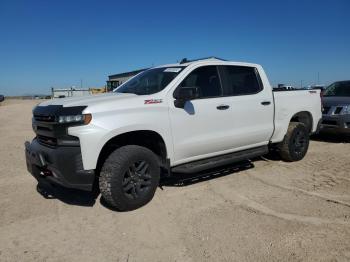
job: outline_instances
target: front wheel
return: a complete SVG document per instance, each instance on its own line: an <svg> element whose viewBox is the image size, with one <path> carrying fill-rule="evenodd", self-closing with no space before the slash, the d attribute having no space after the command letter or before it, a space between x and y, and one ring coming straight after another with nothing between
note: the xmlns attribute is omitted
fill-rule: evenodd
<svg viewBox="0 0 350 262"><path fill-rule="evenodd" d="M117 149L113 152L112 152L103 165L100 173L99 184L101 194L105 201L112 207L121 211L127 211L136 209L148 203L153 197L159 183L160 175L160 168L158 158L153 152L146 148L134 145L128 145Z"/></svg>
<svg viewBox="0 0 350 262"><path fill-rule="evenodd" d="M277 149L278 147L279 154L283 160L291 162L296 161L303 159L307 152L309 145L309 134L305 124L298 122L290 122L287 133L285 136L283 141L278 145Z"/></svg>

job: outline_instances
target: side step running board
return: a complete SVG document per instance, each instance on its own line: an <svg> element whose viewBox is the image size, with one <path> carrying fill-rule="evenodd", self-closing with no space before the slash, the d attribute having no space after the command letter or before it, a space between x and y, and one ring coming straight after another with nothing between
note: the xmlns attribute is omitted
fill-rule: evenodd
<svg viewBox="0 0 350 262"><path fill-rule="evenodd" d="M237 162L264 155L269 153L268 146L264 146L232 153L205 159L192 162L176 166L171 169L172 172L177 173L183 173L187 174L196 173L205 170Z"/></svg>

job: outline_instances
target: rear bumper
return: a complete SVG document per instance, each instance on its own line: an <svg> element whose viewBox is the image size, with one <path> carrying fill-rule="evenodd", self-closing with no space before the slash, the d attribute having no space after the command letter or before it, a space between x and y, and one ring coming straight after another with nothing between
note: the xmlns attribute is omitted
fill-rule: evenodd
<svg viewBox="0 0 350 262"><path fill-rule="evenodd" d="M94 170L84 170L82 162L81 151L79 146L63 146L52 148L41 145L35 138L31 143L27 142L25 144L25 150L27 169L39 182L43 179L47 180L50 182L58 184L64 187L84 190L87 191L92 191L95 175Z"/></svg>
<svg viewBox="0 0 350 262"><path fill-rule="evenodd" d="M331 116L323 115L321 124L320 129L320 131L341 133L350 134L350 115L338 115L334 116L334 115Z"/></svg>

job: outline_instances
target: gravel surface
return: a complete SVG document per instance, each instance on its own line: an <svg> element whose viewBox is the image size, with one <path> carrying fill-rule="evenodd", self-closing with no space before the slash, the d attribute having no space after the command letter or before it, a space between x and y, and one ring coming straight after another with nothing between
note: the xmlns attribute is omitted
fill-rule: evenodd
<svg viewBox="0 0 350 262"><path fill-rule="evenodd" d="M277 160L259 159L253 161L250 166L236 170L228 168L201 179L184 180L180 177L164 182L163 190L158 189L152 202L137 211L121 213L106 208L100 198L70 190L54 189L52 198L46 199L36 191L37 182L26 171L24 155L24 141L32 139L34 134L31 129L31 110L38 101L7 100L0 107L0 261L223 261L350 261L350 140L345 138L318 137L311 142L309 152L304 160L294 163L288 163Z"/></svg>

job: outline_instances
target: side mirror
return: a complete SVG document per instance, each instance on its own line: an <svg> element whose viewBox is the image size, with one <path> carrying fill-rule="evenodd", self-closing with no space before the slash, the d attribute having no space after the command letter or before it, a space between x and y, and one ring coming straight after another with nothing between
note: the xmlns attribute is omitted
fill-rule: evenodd
<svg viewBox="0 0 350 262"><path fill-rule="evenodd" d="M176 100L174 102L175 107L180 108L184 108L185 103L188 101L195 99L199 97L199 92L198 87L181 87L175 96Z"/></svg>

